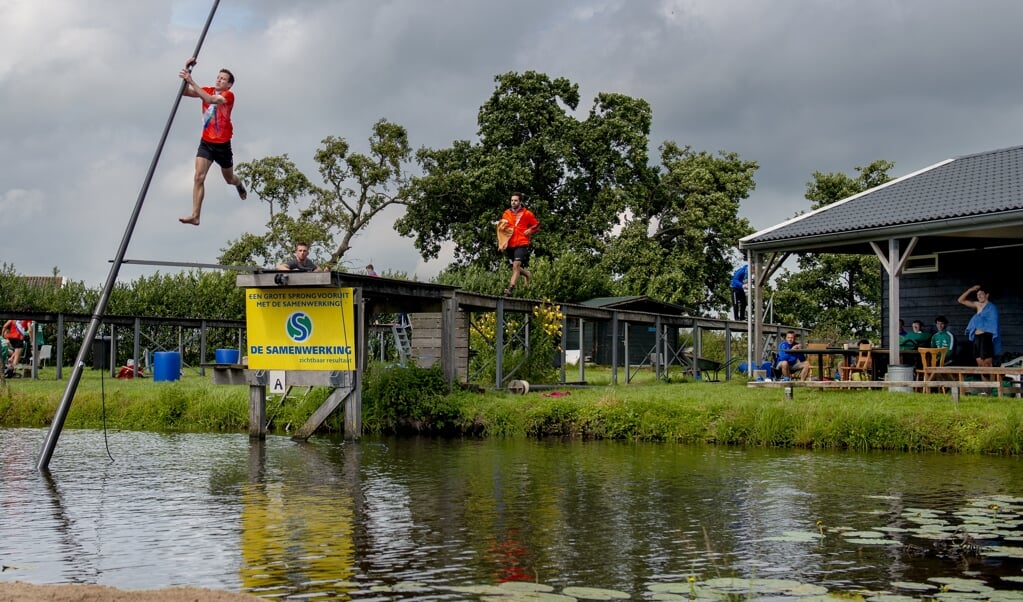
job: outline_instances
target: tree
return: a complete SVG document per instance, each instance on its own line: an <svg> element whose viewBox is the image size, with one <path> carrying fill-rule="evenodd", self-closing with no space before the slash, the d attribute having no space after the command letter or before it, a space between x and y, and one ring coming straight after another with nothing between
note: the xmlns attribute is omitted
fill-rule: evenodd
<svg viewBox="0 0 1023 602"><path fill-rule="evenodd" d="M775 300L775 312L782 322L802 325L814 329L814 336L827 339L868 337L876 336L880 329L881 277L880 262L875 255L820 254L800 254L797 261L799 272L784 270L778 279ZM873 188L890 180L889 172L895 164L884 160L876 160L868 165L855 168L859 175L854 178L845 174L814 172L812 180L807 183L806 197L814 210Z"/></svg>
<svg viewBox="0 0 1023 602"><path fill-rule="evenodd" d="M611 242L605 261L614 275L621 294L640 294L682 305L691 311L704 312L727 304L725 283L733 270L732 253L741 237L754 232L747 219L738 217L739 205L755 186L753 177L758 163L741 160L737 154L721 152L716 156L667 142L661 148L662 171L653 195L632 199L629 205L630 217L620 235Z"/></svg>
<svg viewBox="0 0 1023 602"><path fill-rule="evenodd" d="M224 249L220 262L232 264L255 263L272 265L289 256L297 239L309 242L313 249L322 249L330 256L317 262L329 266L335 266L352 247L353 239L381 212L389 206L406 204L406 185L405 167L412 159L406 129L383 119L374 124L369 141L370 152L366 154L350 152L350 146L344 138L327 136L314 156L324 186L315 186L286 155L269 157L238 165L237 173L253 193L269 205L267 232L261 236L247 233Z"/></svg>
<svg viewBox="0 0 1023 602"><path fill-rule="evenodd" d="M652 111L645 101L617 94L598 94L586 120L580 120L571 114L579 104L578 86L561 77L554 79L533 71L496 76L497 88L479 111L479 143L460 140L443 149L421 149L416 156L424 175L411 181L409 211L394 225L399 233L411 237L425 259L436 257L443 241L454 241L456 265L480 262L492 268L501 262L494 243L493 223L506 206L511 192L524 192L527 206L540 218L542 229L533 239L535 255L542 257L571 251L590 255L595 265L624 208L624 192L652 183L654 174L647 166L647 143Z"/></svg>
<svg viewBox="0 0 1023 602"><path fill-rule="evenodd" d="M646 101L619 94L599 93L585 120L572 115L579 102L578 87L567 80L533 72L498 75L496 90L479 110L479 142L455 141L449 149L421 149L417 155L423 173L410 187L410 211L396 223L396 231L412 238L425 258L436 257L443 241L454 241L456 269L478 264L483 271L453 269L444 276L460 286L495 294L503 288L499 271L504 266L494 244L493 224L513 191L525 192L526 203L541 221L541 231L533 238L535 259L554 273L534 269L530 295L569 301L586 299L588 293L646 295L702 310L726 304L724 282L732 270L732 253L740 237L753 231L746 220L737 218L740 200L749 196L757 164L723 152L716 157L668 142L661 147L661 169L649 164L648 149L652 110Z"/></svg>

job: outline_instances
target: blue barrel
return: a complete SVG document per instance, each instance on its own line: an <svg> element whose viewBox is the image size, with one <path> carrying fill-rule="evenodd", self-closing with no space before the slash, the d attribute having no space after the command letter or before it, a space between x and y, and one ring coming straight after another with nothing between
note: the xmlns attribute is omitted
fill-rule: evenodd
<svg viewBox="0 0 1023 602"><path fill-rule="evenodd" d="M153 381L176 381L180 379L181 369L181 356L179 352L155 352L154 356Z"/></svg>
<svg viewBox="0 0 1023 602"><path fill-rule="evenodd" d="M215 362L218 364L237 364L239 360L239 351L236 349L215 349Z"/></svg>

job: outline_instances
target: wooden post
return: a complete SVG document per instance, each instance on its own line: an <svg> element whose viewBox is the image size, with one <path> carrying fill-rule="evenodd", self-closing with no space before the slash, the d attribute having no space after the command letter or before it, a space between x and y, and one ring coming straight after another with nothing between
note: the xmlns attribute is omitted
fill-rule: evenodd
<svg viewBox="0 0 1023 602"><path fill-rule="evenodd" d="M265 439L267 426L266 421L266 385L250 385L249 435L250 439Z"/></svg>
<svg viewBox="0 0 1023 602"><path fill-rule="evenodd" d="M441 366L449 391L454 389L457 372L456 349L456 339L458 334L456 325L457 305L453 290L445 293L442 302L441 341Z"/></svg>
<svg viewBox="0 0 1023 602"><path fill-rule="evenodd" d="M353 389L347 398L344 413L344 427L346 440L356 441L361 439L362 397L362 383L368 355L368 346L366 344L367 323L369 319L362 293L363 289L359 287L353 290L354 297L353 304L355 309L356 337L356 368L352 376L354 381L352 385Z"/></svg>

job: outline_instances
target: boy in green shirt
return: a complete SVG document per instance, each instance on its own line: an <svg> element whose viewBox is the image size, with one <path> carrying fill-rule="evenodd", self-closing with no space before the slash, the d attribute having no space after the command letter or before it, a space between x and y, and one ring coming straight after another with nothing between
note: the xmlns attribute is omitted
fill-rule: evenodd
<svg viewBox="0 0 1023 602"><path fill-rule="evenodd" d="M930 340L930 346L934 348L943 348L947 351L944 352L946 364L952 356L955 342L954 335L947 331L948 319L942 315L935 318L935 325L937 330Z"/></svg>

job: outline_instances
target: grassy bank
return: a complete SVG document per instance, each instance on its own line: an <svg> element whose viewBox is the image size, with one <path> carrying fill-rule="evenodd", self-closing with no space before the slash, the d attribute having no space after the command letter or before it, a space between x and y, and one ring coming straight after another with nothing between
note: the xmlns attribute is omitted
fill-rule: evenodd
<svg viewBox="0 0 1023 602"><path fill-rule="evenodd" d="M447 396L430 393L437 385L436 375L427 371L393 371L384 376L379 373L368 378L364 392L364 426L367 432L419 432L449 436L567 437L822 449L929 451L1023 455L1023 403L1015 398L966 397L954 405L949 396L879 391L821 391L797 388L794 400L786 400L780 389L747 389L743 381L715 383L655 383L648 378L640 384L566 389L558 396L546 391L517 396L499 392L478 393L460 392ZM118 429L168 431L247 432L248 388L244 386L213 386L207 377L188 375L174 383L101 379L97 371L85 371L66 421L66 428L102 428ZM0 427L46 427L51 422L67 383L54 380L52 369L40 380L14 379L0 395ZM299 427L328 394L326 390L316 389L301 399L267 401L272 431L283 435ZM337 432L343 419L335 415L326 427Z"/></svg>

